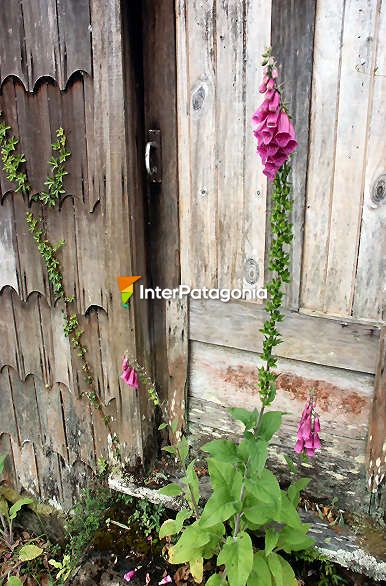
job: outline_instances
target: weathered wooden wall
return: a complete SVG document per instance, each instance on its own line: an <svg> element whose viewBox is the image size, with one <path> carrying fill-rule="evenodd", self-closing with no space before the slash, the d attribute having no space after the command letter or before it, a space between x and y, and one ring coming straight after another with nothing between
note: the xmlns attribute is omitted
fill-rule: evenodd
<svg viewBox="0 0 386 586"><path fill-rule="evenodd" d="M261 99L257 91L261 75L260 54L270 43L281 65L280 74L290 111L293 116L300 145L293 162L294 240L291 250L292 280L287 292L288 317L281 327L285 342L279 349L279 391L275 406L289 413L278 441L272 448L273 465L284 470L279 446L292 455L298 420L309 389L316 388L322 424L323 450L308 467L313 479L311 490L320 497L338 496L340 502L359 508L365 503L366 479L365 459L369 420L375 433L369 437L373 458L370 464L371 487L376 491L385 462L383 412L375 425L373 404L384 405L383 355L379 348L383 306L386 213L384 116L385 64L384 52L385 6L381 0L213 0L197 1L177 0L177 69L181 260L182 281L196 287L261 287L268 276L266 257L270 238L267 216L270 206L269 188L256 155L250 119ZM234 431L225 409L233 405L255 406L258 402L256 383L261 343L259 331L264 315L257 304L245 302L195 301L190 306L189 422L194 439L199 443L208 436Z"/></svg>
<svg viewBox="0 0 386 586"><path fill-rule="evenodd" d="M54 242L63 238L66 242L60 254L66 294L74 295L99 396L113 420L113 429L119 436L125 458L132 461L145 456L151 442L152 418L145 396L130 390L119 378L122 353L127 349L145 364L149 364L148 327L145 303L122 309L116 279L118 275L146 274L144 252L142 179L138 164L141 129L131 39L130 15L121 13L120 2L96 0L29 0L24 2L2 2L0 8L0 41L1 109L14 134L20 137L20 149L26 154L28 175L34 193L42 190L48 167L51 143L59 126L65 129L71 153L65 185L66 191L58 208L43 212L49 239ZM54 302L45 271L31 235L26 230L25 213L29 206L39 214L37 206L13 191L12 185L1 175L0 242L0 369L0 451L9 453L9 473L15 485L68 506L90 469L95 470L98 456L107 456L108 434L100 414L91 408L85 396L78 360L63 333L62 305Z"/></svg>

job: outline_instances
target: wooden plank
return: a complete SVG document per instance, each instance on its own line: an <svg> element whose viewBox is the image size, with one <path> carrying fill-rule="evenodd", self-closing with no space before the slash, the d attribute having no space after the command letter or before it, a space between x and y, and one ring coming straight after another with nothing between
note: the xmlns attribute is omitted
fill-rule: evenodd
<svg viewBox="0 0 386 586"><path fill-rule="evenodd" d="M361 372L374 373L379 331L375 326L344 321L340 322L331 319L286 312L286 318L279 328L284 342L277 347L277 356ZM192 300L190 304L190 316L189 333L190 339L230 347L259 352L262 348L262 336L259 332L263 325L266 314L263 308L247 302L200 301Z"/></svg>
<svg viewBox="0 0 386 586"><path fill-rule="evenodd" d="M251 130L251 117L261 99L257 92L262 76L262 69L260 65L260 56L271 43L271 0L255 0L245 3L246 14L245 65L245 103L244 124L245 136L244 141L245 147L244 158L244 194L243 233L244 261L243 289L263 288L265 273L264 269L266 214L267 179L262 172L262 166L256 152L256 140Z"/></svg>
<svg viewBox="0 0 386 586"><path fill-rule="evenodd" d="M169 0L156 4L150 0L142 3L142 23L145 129L159 129L161 134L162 152L162 183L152 183L147 180L147 226L145 236L147 246L151 285L164 288L177 287L180 283L180 272L179 219L178 200L179 192L177 160L177 121L176 98L176 60L174 0ZM168 369L173 368L168 362L167 348L169 332L166 325L167 313L166 303L162 300L153 300L150 305L150 322L152 330L152 355L154 363L154 378L157 382L157 389L162 399L166 399L172 392Z"/></svg>
<svg viewBox="0 0 386 586"><path fill-rule="evenodd" d="M91 36L92 30L90 20L90 4L89 0L58 0L57 5L57 17L59 36L59 50L61 62L61 76L60 85L61 89L65 88L69 79L74 72L81 70L91 75L92 71L91 54Z"/></svg>
<svg viewBox="0 0 386 586"><path fill-rule="evenodd" d="M0 219L0 256L1 260L0 269L0 291L6 286L8 285L14 288L17 293L19 291L16 268L17 270L17 244L13 221L13 208L12 195L8 195L1 204Z"/></svg>
<svg viewBox="0 0 386 586"><path fill-rule="evenodd" d="M177 419L178 423L178 431L186 426L185 416L187 401L186 402L188 363L188 306L187 299L166 301L166 350L168 370L168 401L169 417L170 421Z"/></svg>
<svg viewBox="0 0 386 586"><path fill-rule="evenodd" d="M303 252L301 306L308 309L323 311L325 292L325 277L327 269L329 238L329 225L333 194L333 184L340 73L340 57L345 3L332 0L321 0L317 2L312 87L309 157L307 176L307 203L305 213L305 230Z"/></svg>
<svg viewBox="0 0 386 586"><path fill-rule="evenodd" d="M383 316L384 295L386 268L385 262L386 238L386 177L385 173L386 145L383 126L385 117L384 97L386 93L386 78L384 74L386 63L386 50L384 40L386 33L386 8L384 2L381 7L377 44L377 53L373 71L372 105L369 123L369 130L367 140L367 158L365 170L364 199L362 213L358 260L355 283L353 313L355 317L380 320Z"/></svg>
<svg viewBox="0 0 386 586"><path fill-rule="evenodd" d="M372 0L346 0L342 48L338 119L334 176L327 272L325 281L326 293L324 309L328 313L338 315L350 315L352 307L354 280L358 256L358 246L360 231L360 221L362 210L365 150L370 102L370 88L375 59L375 40L377 28L377 3Z"/></svg>
<svg viewBox="0 0 386 586"><path fill-rule="evenodd" d="M0 79L1 84L9 75L17 76L24 86L27 91L28 88L28 78L25 39L24 21L21 17L20 10L21 6L19 2L6 3L1 1L0 6Z"/></svg>
<svg viewBox="0 0 386 586"><path fill-rule="evenodd" d="M288 110L293 118L299 145L292 162L293 202L292 219L294 236L291 248L291 280L288 290L288 306L292 309L299 309L299 303L301 272L301 263L303 246L305 200L307 173L309 130L309 114L310 110L314 36L316 0L304 0L298 3L291 0L272 0L272 51L278 62L280 83L284 83L285 99L288 105Z"/></svg>
<svg viewBox="0 0 386 586"><path fill-rule="evenodd" d="M368 482L369 490L374 493L378 491L385 476L386 465L384 444L386 435L386 424L385 420L386 406L386 376L385 372L386 356L385 337L386 339L386 328L383 328L381 333L379 347L374 393L372 408L369 425L368 436L367 456L368 468Z"/></svg>
<svg viewBox="0 0 386 586"><path fill-rule="evenodd" d="M183 183L180 190L180 226L187 222L190 230L181 230L181 250L189 251L189 255L183 254L181 261L182 281L192 286L216 286L218 261L217 256L218 223L217 214L217 174L216 169L218 155L216 141L216 11L215 0L187 2L181 0L178 5L177 34L179 39L177 52L185 50L187 55L183 58L187 69L181 70L182 62L178 63L179 75L178 79L179 93L178 103L179 125L179 153L185 144L189 153L189 157L185 154L180 162L180 168L188 164L188 170L182 170L183 175L190 173L190 186ZM186 116L189 121L189 127L185 122ZM181 39L182 33L187 36Z"/></svg>
<svg viewBox="0 0 386 586"><path fill-rule="evenodd" d="M243 277L243 234L242 229L244 196L243 187L244 148L245 136L244 117L245 99L245 46L245 4L242 0L236 1L226 1L217 2L215 15L216 61L215 96L216 124L214 144L217 154L217 208L218 220L217 247L217 264L218 286L222 288L240 288Z"/></svg>

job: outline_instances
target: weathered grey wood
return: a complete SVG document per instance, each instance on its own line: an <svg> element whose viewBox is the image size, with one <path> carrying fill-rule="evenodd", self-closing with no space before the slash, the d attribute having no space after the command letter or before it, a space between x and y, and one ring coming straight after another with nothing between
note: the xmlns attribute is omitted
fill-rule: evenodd
<svg viewBox="0 0 386 586"><path fill-rule="evenodd" d="M370 100L376 52L375 43L379 20L378 7L380 3L369 0L347 0L345 7L345 16L342 40L341 67L339 93L339 112L337 124L333 190L334 194L330 217L328 262L325 285L326 291L324 310L330 314L341 315L350 315L352 310L354 280L357 264L363 199L364 167L369 114L371 105Z"/></svg>
<svg viewBox="0 0 386 586"><path fill-rule="evenodd" d="M293 242L291 246L291 280L288 290L288 306L292 309L298 309L301 279L301 267L304 231L304 217L306 194L309 137L309 117L311 101L311 94L316 0L305 0L301 2L294 2L290 0L272 0L272 51L279 64L279 71L280 83L284 83L284 95L288 110L294 121L297 140L299 145L293 158L292 167L293 199L294 203L292 212L293 232Z"/></svg>
<svg viewBox="0 0 386 586"><path fill-rule="evenodd" d="M277 347L277 356L361 372L374 373L375 369L377 347L379 336L379 329L375 326L346 321L338 321L331 319L287 312L286 317L279 328L284 342ZM266 315L264 309L250 303L233 301L228 303L209 300L192 300L190 306L190 339L257 352L261 351L263 336L259 333Z"/></svg>
<svg viewBox="0 0 386 586"><path fill-rule="evenodd" d="M385 117L383 96L386 92L386 78L381 72L385 70L386 62L386 50L384 40L386 33L386 8L384 2L380 7L376 57L372 74L372 104L368 128L366 162L364 181L364 199L362 213L358 260L355 284L353 311L353 316L377 319L385 319L384 313L384 292L386 285L386 262L385 258L386 240L386 145L383 129L383 122Z"/></svg>
<svg viewBox="0 0 386 586"><path fill-rule="evenodd" d="M386 464L385 448L386 428L386 375L385 371L386 359L386 350L385 346L386 328L383 328L380 336L376 375L374 389L374 394L368 433L368 447L367 451L368 461L368 482L369 490L374 493L378 491L385 476Z"/></svg>

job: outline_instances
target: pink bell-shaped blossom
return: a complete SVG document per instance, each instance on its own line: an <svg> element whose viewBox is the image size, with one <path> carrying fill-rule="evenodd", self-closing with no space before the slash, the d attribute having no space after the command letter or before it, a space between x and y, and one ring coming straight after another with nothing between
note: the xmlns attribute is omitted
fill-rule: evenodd
<svg viewBox="0 0 386 586"><path fill-rule="evenodd" d="M139 389L139 382L138 375L135 369L129 365L127 358L124 358L122 364L122 370L121 379L129 386L135 389Z"/></svg>
<svg viewBox="0 0 386 586"><path fill-rule="evenodd" d="M320 449L321 447L320 439L318 433L320 430L320 425L319 418L315 410L315 404L310 399L306 404L299 423L297 433L297 440L294 449L296 453L304 453L308 456L313 457L315 454L315 450Z"/></svg>
<svg viewBox="0 0 386 586"><path fill-rule="evenodd" d="M136 570L130 570L124 574L123 578L126 582L130 582L134 578L136 574Z"/></svg>

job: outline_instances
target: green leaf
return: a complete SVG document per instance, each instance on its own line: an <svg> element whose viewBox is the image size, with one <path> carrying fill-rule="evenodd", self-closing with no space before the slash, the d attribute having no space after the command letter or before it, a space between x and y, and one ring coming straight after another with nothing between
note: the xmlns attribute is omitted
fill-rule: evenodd
<svg viewBox="0 0 386 586"><path fill-rule="evenodd" d="M192 461L187 468L186 477L186 481L190 487L192 491L196 504L198 503L200 498L199 485L199 481L196 473L194 469L194 464ZM189 503L191 496L189 490L186 490L186 497ZM193 502L189 504L193 506Z"/></svg>
<svg viewBox="0 0 386 586"><path fill-rule="evenodd" d="M272 582L271 573L267 564L267 562L262 551L257 551L254 556L252 572L251 573L247 583L250 586L272 586Z"/></svg>
<svg viewBox="0 0 386 586"><path fill-rule="evenodd" d="M177 513L175 520L170 519L165 521L162 525L159 532L159 538L161 539L167 536L175 535L181 531L185 520L191 517L192 513L190 509L183 509Z"/></svg>
<svg viewBox="0 0 386 586"><path fill-rule="evenodd" d="M32 560L38 557L43 553L43 549L33 544L27 544L22 547L19 551L19 560L23 562Z"/></svg>
<svg viewBox="0 0 386 586"><path fill-rule="evenodd" d="M57 561L53 559L50 559L48 562L49 564L57 569L62 569L62 563Z"/></svg>
<svg viewBox="0 0 386 586"><path fill-rule="evenodd" d="M263 440L254 438L246 438L241 441L238 447L238 453L245 464L248 464L248 473L253 476L260 476L264 468L267 457L267 443Z"/></svg>
<svg viewBox="0 0 386 586"><path fill-rule="evenodd" d="M219 574L213 574L206 582L205 586L222 586L226 583Z"/></svg>
<svg viewBox="0 0 386 586"><path fill-rule="evenodd" d="M263 414L261 423L259 431L259 437L269 442L280 427L282 418L283 412L279 411L270 411Z"/></svg>
<svg viewBox="0 0 386 586"><path fill-rule="evenodd" d="M265 534L265 555L267 558L276 546L278 542L279 537L279 533L273 529L269 528L267 528Z"/></svg>
<svg viewBox="0 0 386 586"><path fill-rule="evenodd" d="M217 558L217 565L225 564L227 575L231 586L245 586L253 566L253 549L250 536L245 532L240 532L236 538L228 537Z"/></svg>
<svg viewBox="0 0 386 586"><path fill-rule="evenodd" d="M296 578L293 570L291 566L283 557L276 553L272 553L268 560L272 574L275 576L275 586L298 586L298 582ZM276 578L275 574L273 572L270 563L270 559L272 562L272 559L277 560L273 562L274 568L275 566L275 571L278 571L278 564L280 564L280 578Z"/></svg>
<svg viewBox="0 0 386 586"><path fill-rule="evenodd" d="M275 586L287 586L287 584L284 584L283 579L284 578L281 560L281 556L273 552L272 552L268 558L267 557L267 562L272 575L274 578L274 582Z"/></svg>
<svg viewBox="0 0 386 586"><path fill-rule="evenodd" d="M255 410L251 412L243 408L231 408L229 411L230 415L236 420L242 422L247 430L251 429L256 426L257 421L258 412Z"/></svg>
<svg viewBox="0 0 386 586"><path fill-rule="evenodd" d="M283 549L286 553L290 553L292 551L298 551L305 550L315 544L314 539L306 535L309 529L309 525L303 523L303 526L299 528L295 528L287 526L283 528L278 536L278 548Z"/></svg>
<svg viewBox="0 0 386 586"><path fill-rule="evenodd" d="M299 504L300 492L307 487L311 480L310 478L300 478L295 482L291 483L287 491L288 497L291 502L295 507Z"/></svg>
<svg viewBox="0 0 386 586"><path fill-rule="evenodd" d="M28 505L33 503L33 499L29 498L22 498L20 499L19 499L13 504L9 510L9 518L12 520L16 518L17 514L24 505Z"/></svg>
<svg viewBox="0 0 386 586"><path fill-rule="evenodd" d="M158 428L158 430L162 430L166 428L167 426L168 425L164 422L160 424Z"/></svg>
<svg viewBox="0 0 386 586"><path fill-rule="evenodd" d="M186 436L182 436L180 441L177 447L180 459L184 462L185 462L188 456L189 452L189 445Z"/></svg>
<svg viewBox="0 0 386 586"><path fill-rule="evenodd" d="M170 453L174 455L177 453L177 448L174 446L166 445L168 446L164 446L161 448L163 452L164 451Z"/></svg>
<svg viewBox="0 0 386 586"><path fill-rule="evenodd" d="M193 578L196 583L201 583L203 578L203 559L200 555L197 559L192 560L191 559L189 564L190 568L190 571Z"/></svg>
<svg viewBox="0 0 386 586"><path fill-rule="evenodd" d="M196 522L186 528L177 543L169 548L169 560L171 564L176 564L194 561L201 557L202 547L209 542L211 537L209 532L203 529L196 520Z"/></svg>
<svg viewBox="0 0 386 586"><path fill-rule="evenodd" d="M297 468L296 465L289 456L285 455L284 456L284 457L289 469L292 473L296 473L297 472Z"/></svg>
<svg viewBox="0 0 386 586"><path fill-rule="evenodd" d="M0 476L3 473L4 469L5 461L7 457L7 454L0 454Z"/></svg>
<svg viewBox="0 0 386 586"><path fill-rule="evenodd" d="M209 527L230 518L237 510L237 506L240 502L240 497L242 481L242 477L239 471L234 469L232 465L223 462L219 462L212 458L208 460L208 470L210 477L213 491L212 495L206 504L201 517L201 525L204 527Z"/></svg>
<svg viewBox="0 0 386 586"><path fill-rule="evenodd" d="M279 514L275 517L275 521L288 525L295 528L301 528L303 525L301 521L300 517L295 507L289 499L285 491L281 491L281 503L282 505Z"/></svg>
<svg viewBox="0 0 386 586"><path fill-rule="evenodd" d="M23 586L23 584L19 578L15 576L10 576L7 581L6 586Z"/></svg>
<svg viewBox="0 0 386 586"><path fill-rule="evenodd" d="M206 452L212 455L216 460L229 463L233 463L238 460L237 455L237 448L236 444L228 440L218 440L214 440L203 445L201 449Z"/></svg>
<svg viewBox="0 0 386 586"><path fill-rule="evenodd" d="M170 425L172 433L176 433L178 426L178 419L176 418L174 419L173 419Z"/></svg>
<svg viewBox="0 0 386 586"><path fill-rule="evenodd" d="M181 486L176 483L171 483L159 489L160 494L161 494L172 497L181 495L183 492Z"/></svg>

